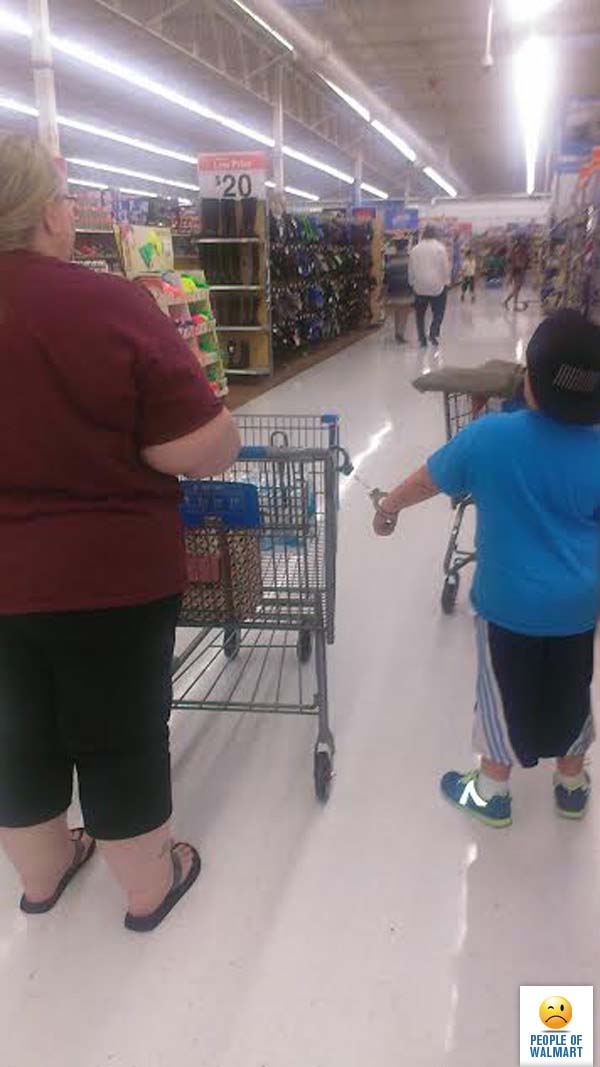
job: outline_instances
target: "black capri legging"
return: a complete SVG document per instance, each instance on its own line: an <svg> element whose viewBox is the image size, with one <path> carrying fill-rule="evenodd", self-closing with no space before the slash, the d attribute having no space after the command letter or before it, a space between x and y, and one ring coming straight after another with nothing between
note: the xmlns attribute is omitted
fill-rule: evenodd
<svg viewBox="0 0 600 1067"><path fill-rule="evenodd" d="M168 819L172 811L169 736L172 657L180 598L176 596L148 604L100 610L0 617L0 826L25 827L43 823L66 811L72 800L73 770L77 770L80 800L87 831L102 841L130 838L157 828Z"/></svg>

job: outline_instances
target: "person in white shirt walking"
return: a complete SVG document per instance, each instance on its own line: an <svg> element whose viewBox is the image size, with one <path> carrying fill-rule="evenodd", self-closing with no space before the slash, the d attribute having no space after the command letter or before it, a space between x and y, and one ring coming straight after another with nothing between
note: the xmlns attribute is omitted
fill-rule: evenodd
<svg viewBox="0 0 600 1067"><path fill-rule="evenodd" d="M433 316L429 336L432 344L437 345L446 307L447 289L451 281L451 269L445 246L438 240L435 227L427 225L424 230L421 240L411 251L409 259L409 282L415 294L415 309L418 333L421 347L427 347L427 337L425 323L427 309L431 305Z"/></svg>

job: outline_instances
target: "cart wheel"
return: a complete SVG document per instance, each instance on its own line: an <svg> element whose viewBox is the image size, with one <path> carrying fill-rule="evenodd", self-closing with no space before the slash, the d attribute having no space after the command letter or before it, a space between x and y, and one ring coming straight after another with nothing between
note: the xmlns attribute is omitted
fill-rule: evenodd
<svg viewBox="0 0 600 1067"><path fill-rule="evenodd" d="M239 653L241 642L241 636L239 628L232 626L224 627L223 638L223 649L225 656L229 659L235 659Z"/></svg>
<svg viewBox="0 0 600 1067"><path fill-rule="evenodd" d="M331 756L325 751L316 751L314 759L314 770L315 788L317 799L324 804L329 798L333 773Z"/></svg>
<svg viewBox="0 0 600 1067"><path fill-rule="evenodd" d="M304 629L299 632L297 642L297 656L300 663L303 664L307 663L311 659L313 646L313 640L311 630Z"/></svg>
<svg viewBox="0 0 600 1067"><path fill-rule="evenodd" d="M441 604L443 612L448 615L454 612L460 584L460 578L458 574L449 574L445 582L441 599Z"/></svg>

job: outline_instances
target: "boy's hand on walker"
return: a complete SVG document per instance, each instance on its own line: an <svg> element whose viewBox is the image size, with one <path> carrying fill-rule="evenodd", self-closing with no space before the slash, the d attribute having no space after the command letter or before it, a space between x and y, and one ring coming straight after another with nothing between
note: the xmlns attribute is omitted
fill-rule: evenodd
<svg viewBox="0 0 600 1067"><path fill-rule="evenodd" d="M395 532L397 524L397 516L386 516L382 513L378 511L373 521L373 528L376 535L382 537L387 537L391 535Z"/></svg>
<svg viewBox="0 0 600 1067"><path fill-rule="evenodd" d="M385 504L386 494L376 490L371 495L371 499L375 508L376 512L373 522L373 530L377 536L386 537L394 533L397 525L398 517L398 513L388 512L385 508Z"/></svg>

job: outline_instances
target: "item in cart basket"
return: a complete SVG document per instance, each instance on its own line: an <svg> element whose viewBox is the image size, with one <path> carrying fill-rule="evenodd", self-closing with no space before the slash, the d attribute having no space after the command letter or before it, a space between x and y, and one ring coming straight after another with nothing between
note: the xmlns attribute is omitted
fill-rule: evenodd
<svg viewBox="0 0 600 1067"><path fill-rule="evenodd" d="M183 495L181 512L184 523L189 527L198 527L209 519L219 519L225 527L233 529L257 527L261 522L257 487L247 482L239 482L183 480L180 484Z"/></svg>
<svg viewBox="0 0 600 1067"><path fill-rule="evenodd" d="M228 529L217 519L209 519L203 527L185 529L185 544L189 583L183 597L179 621L181 625L215 625L244 621L256 612L263 594L260 534L258 529Z"/></svg>
<svg viewBox="0 0 600 1067"><path fill-rule="evenodd" d="M262 598L262 579L260 541L260 516L257 487L243 482L183 481L182 485L183 497L181 511L185 527L186 559L189 585L183 598L181 624L218 624L246 619L254 613Z"/></svg>

